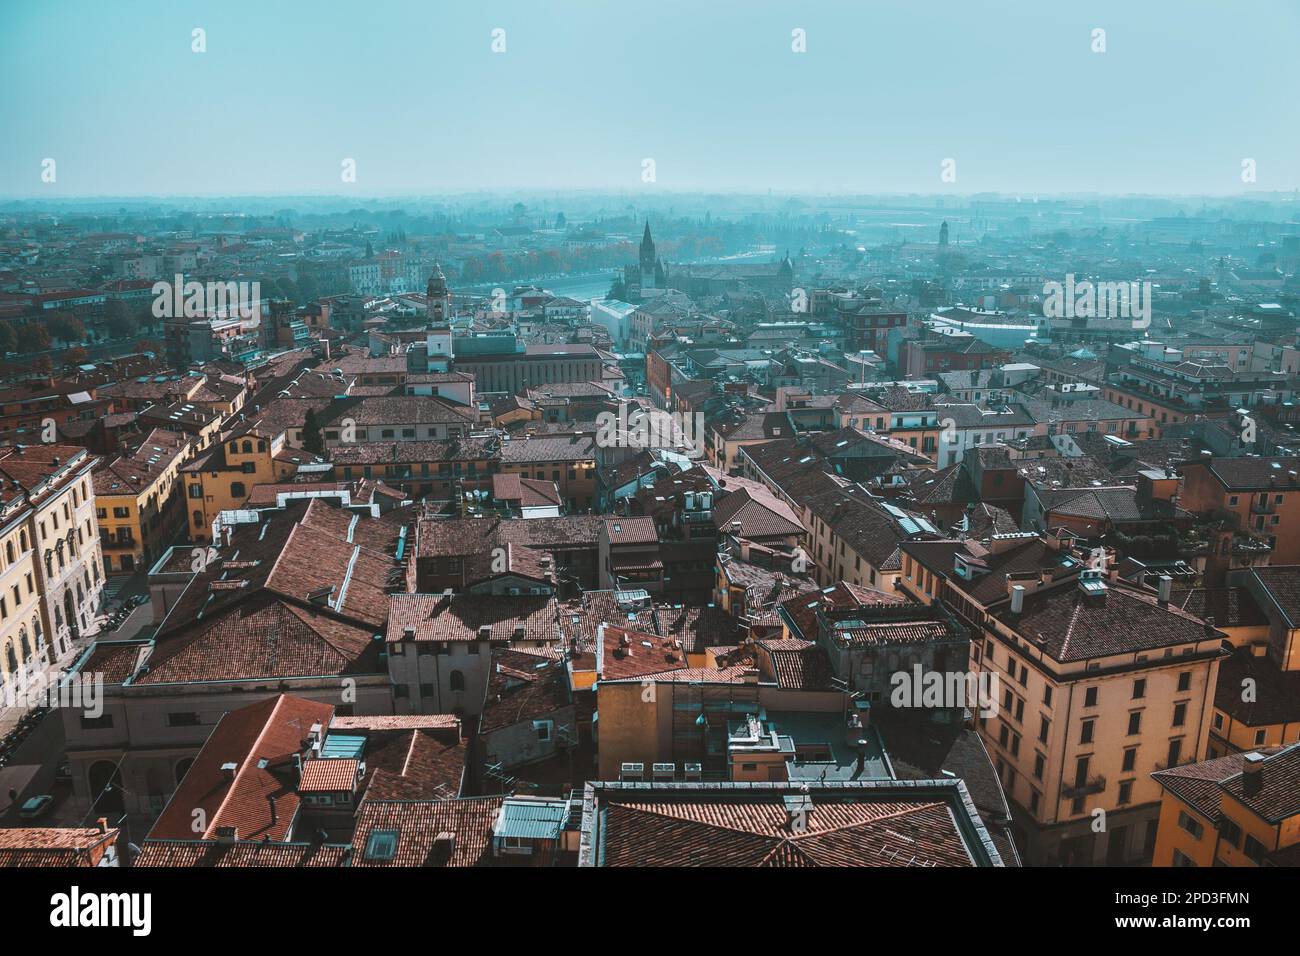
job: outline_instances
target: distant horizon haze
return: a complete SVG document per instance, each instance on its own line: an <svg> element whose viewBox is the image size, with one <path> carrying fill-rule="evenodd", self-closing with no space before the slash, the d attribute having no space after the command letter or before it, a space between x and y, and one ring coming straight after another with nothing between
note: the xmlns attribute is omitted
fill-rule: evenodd
<svg viewBox="0 0 1300 956"><path fill-rule="evenodd" d="M413 0L265 4L246 0L124 0L110 4L51 0L0 4L0 196L10 199L179 198L308 196L368 199L580 191L654 202L679 194L850 196L1058 196L1277 197L1300 188L1299 57L1300 3L1262 0L1246 6L1203 0L1056 2L993 0L987 3L828 0L808 7L751 0L595 5L580 0L425 3Z"/></svg>

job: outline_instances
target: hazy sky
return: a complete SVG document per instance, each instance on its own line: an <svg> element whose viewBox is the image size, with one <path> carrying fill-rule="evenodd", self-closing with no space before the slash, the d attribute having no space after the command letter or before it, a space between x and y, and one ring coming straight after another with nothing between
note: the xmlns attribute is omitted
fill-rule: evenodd
<svg viewBox="0 0 1300 956"><path fill-rule="evenodd" d="M1300 187L1300 1L1169 0L968 2L776 0L462 0L1 0L0 5L0 196L304 194L400 195L518 187L660 192L693 190L952 193L1089 191L1233 194ZM193 29L206 30L206 53L191 51ZM55 183L40 181L45 158L57 161ZM1241 182L1245 158L1256 160L1257 182ZM356 160L356 182L340 179L345 157ZM791 52L795 28L806 31L806 53ZM956 182L941 181L942 161L955 159ZM1105 53L1092 52L1094 27L1105 29ZM495 28L505 30L505 53L491 51ZM654 159L655 183L641 181L644 159Z"/></svg>

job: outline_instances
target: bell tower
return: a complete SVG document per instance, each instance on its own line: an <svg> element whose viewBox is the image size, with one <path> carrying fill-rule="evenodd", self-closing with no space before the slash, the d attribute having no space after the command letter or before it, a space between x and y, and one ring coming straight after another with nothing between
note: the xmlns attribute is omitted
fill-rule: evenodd
<svg viewBox="0 0 1300 956"><path fill-rule="evenodd" d="M451 294L447 286L446 279L440 266L436 262L427 287L426 319L426 351L429 371L449 371L453 356L453 348L451 322Z"/></svg>
<svg viewBox="0 0 1300 956"><path fill-rule="evenodd" d="M426 293L426 316L428 326L432 327L449 325L451 320L451 294L447 286L446 278L439 264L435 262L433 271L428 282Z"/></svg>

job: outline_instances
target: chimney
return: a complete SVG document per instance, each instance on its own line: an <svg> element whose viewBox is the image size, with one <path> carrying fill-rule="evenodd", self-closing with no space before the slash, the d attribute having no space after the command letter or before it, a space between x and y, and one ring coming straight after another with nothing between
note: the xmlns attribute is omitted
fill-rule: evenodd
<svg viewBox="0 0 1300 956"><path fill-rule="evenodd" d="M1265 756L1256 752L1244 754L1242 766L1242 788L1244 796L1256 796L1261 792L1264 780L1264 770Z"/></svg>
<svg viewBox="0 0 1300 956"><path fill-rule="evenodd" d="M856 765L856 770L858 774L862 774L865 770L865 766L867 743L866 739L859 738L856 743L857 752Z"/></svg>
<svg viewBox="0 0 1300 956"><path fill-rule="evenodd" d="M449 831L443 831L438 833L435 839L433 847L433 853L435 858L441 860L450 860L454 854L456 842L456 837L454 833Z"/></svg>
<svg viewBox="0 0 1300 956"><path fill-rule="evenodd" d="M1161 604L1169 604L1171 597L1173 580L1171 576L1163 573L1159 578L1158 593Z"/></svg>
<svg viewBox="0 0 1300 956"><path fill-rule="evenodd" d="M108 819L105 817L99 817L96 821L97 830L102 834L106 834L108 831Z"/></svg>
<svg viewBox="0 0 1300 956"><path fill-rule="evenodd" d="M227 844L237 842L239 838L237 826L221 826L216 829L216 839L218 843L225 843Z"/></svg>
<svg viewBox="0 0 1300 956"><path fill-rule="evenodd" d="M1019 615L1023 613L1024 600L1026 589L1023 585L1013 585L1011 589L1011 601L1010 610L1013 615Z"/></svg>
<svg viewBox="0 0 1300 956"><path fill-rule="evenodd" d="M856 712L849 715L845 730L845 740L847 744L855 746L860 740L864 729L862 721Z"/></svg>
<svg viewBox="0 0 1300 956"><path fill-rule="evenodd" d="M220 769L224 776L228 779L233 780L238 770L238 764L234 762L224 762Z"/></svg>
<svg viewBox="0 0 1300 956"><path fill-rule="evenodd" d="M786 796L783 800L787 816L787 826L790 832L802 832L806 831L813 812L813 804L806 785L797 792Z"/></svg>

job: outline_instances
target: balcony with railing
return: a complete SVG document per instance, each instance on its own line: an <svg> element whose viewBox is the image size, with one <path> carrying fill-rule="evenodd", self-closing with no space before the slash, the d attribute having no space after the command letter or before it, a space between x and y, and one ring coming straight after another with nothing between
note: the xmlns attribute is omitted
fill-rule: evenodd
<svg viewBox="0 0 1300 956"><path fill-rule="evenodd" d="M1063 784L1061 793L1064 798L1073 799L1102 792L1106 789L1106 780L1104 776L1092 776L1081 782L1077 780L1073 783Z"/></svg>

